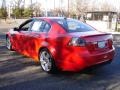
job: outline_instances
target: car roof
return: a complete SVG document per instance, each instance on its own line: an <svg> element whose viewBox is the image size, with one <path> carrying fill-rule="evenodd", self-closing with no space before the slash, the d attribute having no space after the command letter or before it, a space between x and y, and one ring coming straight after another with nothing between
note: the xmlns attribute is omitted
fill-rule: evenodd
<svg viewBox="0 0 120 90"><path fill-rule="evenodd" d="M66 19L66 17L33 17L33 19L48 19L52 20L57 19Z"/></svg>

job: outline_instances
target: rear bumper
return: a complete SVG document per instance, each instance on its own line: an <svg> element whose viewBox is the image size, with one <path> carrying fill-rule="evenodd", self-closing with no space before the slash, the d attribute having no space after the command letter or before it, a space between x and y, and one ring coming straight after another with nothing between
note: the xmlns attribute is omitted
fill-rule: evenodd
<svg viewBox="0 0 120 90"><path fill-rule="evenodd" d="M61 56L64 58L61 58L61 61L60 59L57 65L59 69L60 68L62 71L79 71L88 67L99 64L107 62L112 60L114 56L115 52L114 48L113 50L112 48L111 50L99 53L92 53L92 54L87 51L82 51L82 53L77 51L73 51L72 53L70 52L69 54Z"/></svg>

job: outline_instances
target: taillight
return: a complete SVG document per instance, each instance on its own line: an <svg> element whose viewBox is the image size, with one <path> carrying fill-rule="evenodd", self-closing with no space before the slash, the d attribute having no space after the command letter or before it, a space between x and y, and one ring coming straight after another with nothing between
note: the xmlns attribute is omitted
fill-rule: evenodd
<svg viewBox="0 0 120 90"><path fill-rule="evenodd" d="M85 46L85 40L78 37L73 37L69 43L70 46Z"/></svg>
<svg viewBox="0 0 120 90"><path fill-rule="evenodd" d="M112 48L113 43L113 39L109 39L108 42L109 48Z"/></svg>
<svg viewBox="0 0 120 90"><path fill-rule="evenodd" d="M109 39L108 42L109 44L113 44L113 39Z"/></svg>

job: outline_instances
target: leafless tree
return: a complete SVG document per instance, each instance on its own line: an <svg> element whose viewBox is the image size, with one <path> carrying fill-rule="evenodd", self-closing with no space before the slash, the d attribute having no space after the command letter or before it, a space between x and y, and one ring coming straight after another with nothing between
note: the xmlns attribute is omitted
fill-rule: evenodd
<svg viewBox="0 0 120 90"><path fill-rule="evenodd" d="M116 8L112 6L114 5L112 5L105 1L105 2L102 3L100 9L102 11L114 11L115 9Z"/></svg>
<svg viewBox="0 0 120 90"><path fill-rule="evenodd" d="M13 7L15 8L17 8L15 7L20 8L22 4L23 7L25 4L25 0L11 0L11 2L10 2Z"/></svg>
<svg viewBox="0 0 120 90"><path fill-rule="evenodd" d="M75 13L77 12L76 9L76 4L75 0L68 0L68 16L70 17L77 14Z"/></svg>
<svg viewBox="0 0 120 90"><path fill-rule="evenodd" d="M76 0L76 7L77 13L78 15L82 14L88 10L88 0Z"/></svg>
<svg viewBox="0 0 120 90"><path fill-rule="evenodd" d="M41 16L42 12L41 7L41 3L36 2L36 4L35 2L32 6L34 16Z"/></svg>

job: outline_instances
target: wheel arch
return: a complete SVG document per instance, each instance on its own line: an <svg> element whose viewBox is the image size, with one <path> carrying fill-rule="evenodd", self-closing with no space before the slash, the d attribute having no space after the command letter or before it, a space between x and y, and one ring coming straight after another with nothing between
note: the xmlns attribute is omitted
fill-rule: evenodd
<svg viewBox="0 0 120 90"><path fill-rule="evenodd" d="M39 50L38 54L39 53L44 49L47 49L49 51L47 47L40 47Z"/></svg>
<svg viewBox="0 0 120 90"><path fill-rule="evenodd" d="M40 47L38 53L38 60L39 58L39 54L41 51L41 50L45 49L50 53L54 60L55 60L54 55L55 57L55 49L53 48L42 46L44 47Z"/></svg>
<svg viewBox="0 0 120 90"><path fill-rule="evenodd" d="M49 53L51 55L52 58L52 63L54 64L52 66L53 69L47 73L56 73L57 70L58 70L58 67L55 59L53 54L52 55L51 48L48 48L48 47L42 47L39 50L39 54L43 49L46 49ZM39 56L39 55L38 56ZM38 58L39 58L39 57Z"/></svg>

